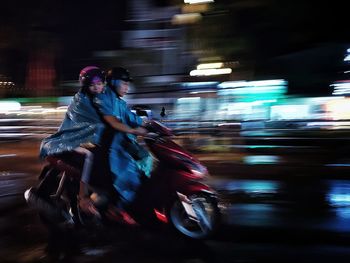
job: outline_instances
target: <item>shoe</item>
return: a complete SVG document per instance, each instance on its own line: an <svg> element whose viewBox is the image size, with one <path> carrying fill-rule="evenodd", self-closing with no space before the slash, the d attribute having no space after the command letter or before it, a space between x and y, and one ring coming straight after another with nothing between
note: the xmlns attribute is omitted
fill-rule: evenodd
<svg viewBox="0 0 350 263"><path fill-rule="evenodd" d="M138 224L127 212L113 208L109 208L106 214L107 218L111 219L110 220L125 224L137 226Z"/></svg>

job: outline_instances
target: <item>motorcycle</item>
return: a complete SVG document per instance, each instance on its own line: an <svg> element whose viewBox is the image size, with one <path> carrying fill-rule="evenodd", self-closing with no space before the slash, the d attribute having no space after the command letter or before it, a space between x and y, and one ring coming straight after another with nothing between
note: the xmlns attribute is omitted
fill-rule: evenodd
<svg viewBox="0 0 350 263"><path fill-rule="evenodd" d="M172 140L173 135L170 129L156 121L150 121L146 127L148 134L142 139L156 161L150 177L145 179L133 205L126 211L136 223L142 226L158 225L169 226L183 236L193 239L204 239L210 237L217 230L220 220L220 211L218 205L217 195L213 189L204 182L209 176L207 169L193 156ZM28 204L33 206L39 210L39 215L46 224L57 224L61 223L79 226L85 225L86 219L79 208L77 197L80 179L80 171L74 167L65 163L62 159L50 156L47 159L48 163L39 176L40 182L38 186L28 189L25 193L25 198ZM99 208L100 215L106 215L107 209ZM113 204L111 197L106 203ZM103 206L97 204L102 198L96 202L96 207Z"/></svg>

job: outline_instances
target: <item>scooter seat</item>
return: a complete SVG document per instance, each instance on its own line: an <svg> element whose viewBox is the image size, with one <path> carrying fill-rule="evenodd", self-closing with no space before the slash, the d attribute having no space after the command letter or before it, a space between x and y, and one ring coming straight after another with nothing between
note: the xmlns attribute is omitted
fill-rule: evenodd
<svg viewBox="0 0 350 263"><path fill-rule="evenodd" d="M46 156L46 161L50 163L49 164L55 167L60 170L60 171L65 172L72 176L78 176L78 178L81 174L81 173L80 169L77 168L67 163L67 162L60 158L53 156L48 156L47 158Z"/></svg>

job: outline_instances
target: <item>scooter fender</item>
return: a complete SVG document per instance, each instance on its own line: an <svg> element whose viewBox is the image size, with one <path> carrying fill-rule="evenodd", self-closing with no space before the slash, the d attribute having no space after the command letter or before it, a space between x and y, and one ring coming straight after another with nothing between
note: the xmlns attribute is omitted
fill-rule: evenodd
<svg viewBox="0 0 350 263"><path fill-rule="evenodd" d="M193 195L194 194L203 192L204 193L214 196L216 196L216 194L214 190L212 188L205 184L200 182L197 182L193 183L188 183L178 188L177 191L178 192L184 195L189 196Z"/></svg>
<svg viewBox="0 0 350 263"><path fill-rule="evenodd" d="M176 193L186 212L190 217L197 219L197 216L195 211L194 210L192 202L189 197L194 194L203 193L204 193L213 197L214 198L216 198L216 195L212 189L208 186L204 184L200 183L196 183L196 184L189 185L185 188L184 188L182 192L178 191Z"/></svg>

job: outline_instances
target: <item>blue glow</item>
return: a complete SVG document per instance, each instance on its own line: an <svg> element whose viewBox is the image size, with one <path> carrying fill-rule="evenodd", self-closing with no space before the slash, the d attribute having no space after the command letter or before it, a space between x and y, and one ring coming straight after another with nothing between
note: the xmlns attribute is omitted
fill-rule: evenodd
<svg viewBox="0 0 350 263"><path fill-rule="evenodd" d="M231 181L225 182L225 189L231 191L241 191L257 193L276 193L280 187L279 183L275 181L261 180L234 180L236 181Z"/></svg>
<svg viewBox="0 0 350 263"><path fill-rule="evenodd" d="M250 155L252 156L247 156L243 158L243 162L247 164L253 165L258 164L275 164L280 162L281 161L279 156L269 155Z"/></svg>
<svg viewBox="0 0 350 263"><path fill-rule="evenodd" d="M207 82L187 82L181 83L181 86L186 87L197 87L210 86L214 86L218 85L219 82L211 81Z"/></svg>
<svg viewBox="0 0 350 263"><path fill-rule="evenodd" d="M288 84L289 83L285 80L281 79L277 79L275 80L271 80L251 81L232 81L222 82L219 86L219 88L229 88L248 87L262 87L279 86L284 86Z"/></svg>
<svg viewBox="0 0 350 263"><path fill-rule="evenodd" d="M345 205L344 204L350 205L350 194L330 194L329 199L332 204L343 205L341 204Z"/></svg>
<svg viewBox="0 0 350 263"><path fill-rule="evenodd" d="M331 186L327 196L329 201L330 205L335 206L350 206L350 186L349 182L345 181L335 181L331 183Z"/></svg>

